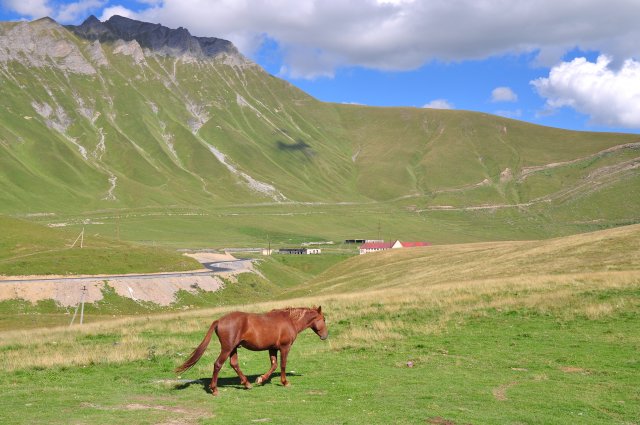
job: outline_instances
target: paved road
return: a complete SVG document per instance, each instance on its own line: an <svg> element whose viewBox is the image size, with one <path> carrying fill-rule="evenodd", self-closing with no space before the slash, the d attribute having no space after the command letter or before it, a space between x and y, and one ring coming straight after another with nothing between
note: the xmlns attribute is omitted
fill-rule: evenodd
<svg viewBox="0 0 640 425"><path fill-rule="evenodd" d="M86 279L97 280L126 279L145 279L185 277L203 275L210 275L220 273L237 271L249 269L252 260L242 259L237 259L239 260L211 262L202 263L205 268L210 269L206 271L180 272L155 273L151 274L129 274L107 275L97 275L73 277L47 277L31 279L27 278L23 279L0 280L0 283L38 282L55 281L65 281L88 280Z"/></svg>

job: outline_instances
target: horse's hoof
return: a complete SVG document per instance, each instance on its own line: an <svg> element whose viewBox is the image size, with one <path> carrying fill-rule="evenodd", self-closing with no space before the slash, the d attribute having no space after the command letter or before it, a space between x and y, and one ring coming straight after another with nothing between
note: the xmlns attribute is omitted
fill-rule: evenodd
<svg viewBox="0 0 640 425"><path fill-rule="evenodd" d="M262 376L260 376L256 379L255 384L257 385L261 385L263 384L263 380Z"/></svg>
<svg viewBox="0 0 640 425"><path fill-rule="evenodd" d="M219 396L219 392L217 388L212 391L212 396L216 397Z"/></svg>
<svg viewBox="0 0 640 425"><path fill-rule="evenodd" d="M248 382L244 384L246 390L247 389L251 389L252 387L252 385Z"/></svg>
<svg viewBox="0 0 640 425"><path fill-rule="evenodd" d="M286 382L284 382L283 385L285 387L290 387L291 385L288 381Z"/></svg>

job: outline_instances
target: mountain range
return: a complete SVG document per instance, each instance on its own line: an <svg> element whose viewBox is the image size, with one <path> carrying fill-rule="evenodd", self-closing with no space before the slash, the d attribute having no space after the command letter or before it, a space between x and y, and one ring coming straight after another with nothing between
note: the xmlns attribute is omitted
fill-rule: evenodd
<svg viewBox="0 0 640 425"><path fill-rule="evenodd" d="M230 41L192 36L186 28L174 29L117 16L103 22L92 16L78 26L63 26L48 18L27 22L2 22L0 30L0 214L37 217L63 215L80 217L100 211L125 211L144 208L183 208L206 212L238 205L268 205L285 212L293 205L329 205L388 206L388 211L409 211L421 223L431 214L449 214L455 221L482 211L511 210L525 221L542 214L550 221L615 225L637 222L640 208L640 136L631 134L577 132L545 127L483 113L417 108L382 108L321 102L264 70L238 52ZM370 224L378 219L375 214L364 219Z"/></svg>

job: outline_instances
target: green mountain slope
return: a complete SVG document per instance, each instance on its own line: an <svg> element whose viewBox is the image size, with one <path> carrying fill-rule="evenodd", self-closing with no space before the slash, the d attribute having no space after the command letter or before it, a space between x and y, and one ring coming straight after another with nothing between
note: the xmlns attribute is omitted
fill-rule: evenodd
<svg viewBox="0 0 640 425"><path fill-rule="evenodd" d="M103 211L188 209L206 215L217 209L240 205L274 205L272 213L290 210L292 204L339 205L386 205L386 212L411 210L416 224L430 217L465 221L479 211L509 209L551 222L620 224L637 221L640 201L639 185L640 139L637 135L574 132L548 128L480 113L409 108L379 108L321 103L230 50L206 57L157 51L133 40L95 40L81 36L47 18L32 22L0 23L0 213L12 215L51 213L76 217ZM303 230L307 223L295 230L296 235L330 237L317 229ZM381 219L378 214L361 216L370 225ZM257 227L266 229L269 218ZM148 233L138 239L152 239Z"/></svg>

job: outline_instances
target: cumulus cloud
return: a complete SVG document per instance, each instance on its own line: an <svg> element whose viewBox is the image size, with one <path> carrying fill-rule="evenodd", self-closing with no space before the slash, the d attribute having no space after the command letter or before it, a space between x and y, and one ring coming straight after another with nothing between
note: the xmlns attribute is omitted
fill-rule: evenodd
<svg viewBox="0 0 640 425"><path fill-rule="evenodd" d="M486 58L490 56L537 52L538 63L548 66L558 62L567 50L576 48L606 53L620 61L632 57L640 57L640 26L636 23L640 12L640 1L622 0L552 0L521 1L487 0L426 1L410 0L206 0L141 0L125 3L111 0L103 16L119 11L128 16L173 27L185 26L195 35L228 38L244 53L251 56L265 39L277 41L288 76L302 77L332 76L336 68L356 66L385 70L411 70L431 61L455 61ZM50 13L53 7L60 13L66 3L85 3L89 0L71 2L47 0L0 0L14 11L32 17Z"/></svg>
<svg viewBox="0 0 640 425"><path fill-rule="evenodd" d="M277 41L281 49L287 72L300 78L331 75L337 67L358 66L386 70L408 70L417 68L432 60L453 61L486 58L490 56L526 52L539 52L540 63L555 64L568 49L598 50L619 58L640 57L640 26L636 24L640 11L640 2L625 0L536 0L535 7L528 1L478 0L436 1L394 0L258 0L247 1L227 0L142 0L125 4L138 6L135 11L116 0L109 3L105 16L117 10L129 16L174 27L183 26L196 35L221 37L233 41L244 54L252 55L266 37ZM29 17L51 14L72 18L81 7L97 0L84 0L73 2L46 0L2 0L7 8Z"/></svg>
<svg viewBox="0 0 640 425"><path fill-rule="evenodd" d="M108 0L81 0L73 2L61 2L55 3L49 0L2 0L2 6L23 16L33 19L49 16L63 23L71 22L85 18L90 11L96 10L104 6Z"/></svg>
<svg viewBox="0 0 640 425"><path fill-rule="evenodd" d="M284 77L314 79L320 77L332 77L334 73L334 69L341 63L341 59L329 53L321 51L315 51L308 49L299 49L295 47L290 47L286 54L287 60L287 64L281 68L279 74Z"/></svg>
<svg viewBox="0 0 640 425"><path fill-rule="evenodd" d="M492 91L491 98L492 102L515 102L519 99L517 95L510 87L497 87Z"/></svg>
<svg viewBox="0 0 640 425"><path fill-rule="evenodd" d="M112 17L112 16L117 15L129 18L135 18L137 17L135 12L122 6L111 6L113 7L108 7L104 9L102 14L99 19L102 21L105 21Z"/></svg>
<svg viewBox="0 0 640 425"><path fill-rule="evenodd" d="M48 4L48 0L2 0L2 6L23 16L31 18L39 18L50 15L52 14L53 10Z"/></svg>
<svg viewBox="0 0 640 425"><path fill-rule="evenodd" d="M551 69L548 77L531 81L531 83L542 97L546 98L546 107L551 110L567 106L588 115L593 123L617 127L640 128L640 62L630 59L625 61L619 69L611 67L611 58L601 54L594 63L584 58L577 58L569 62L563 62Z"/></svg>
<svg viewBox="0 0 640 425"><path fill-rule="evenodd" d="M455 109L453 104L448 101L445 99L435 99L424 105L423 104L423 108L440 109Z"/></svg>
<svg viewBox="0 0 640 425"><path fill-rule="evenodd" d="M231 39L245 55L254 52L266 36L278 42L288 72L296 77L330 75L337 67L358 66L386 70L411 70L433 60L452 61L486 58L495 55L529 52L539 52L540 62L556 63L567 50L575 48L603 51L622 59L640 55L640 44L628 40L640 40L640 26L636 25L640 12L640 2L623 0L539 0L535 2L492 0L458 0L453 2L398 0L268 0L237 1L227 0L165 0L139 13L138 17L172 26L185 26L197 35L215 36Z"/></svg>
<svg viewBox="0 0 640 425"><path fill-rule="evenodd" d="M88 12L102 7L106 4L107 0L81 0L81 1L70 3L60 7L55 15L55 19L61 22L71 22L79 19L83 19L87 17Z"/></svg>

